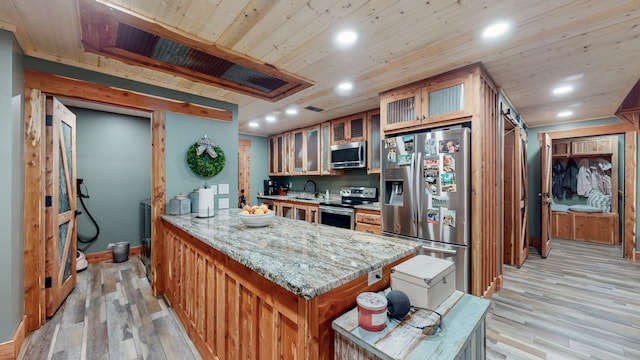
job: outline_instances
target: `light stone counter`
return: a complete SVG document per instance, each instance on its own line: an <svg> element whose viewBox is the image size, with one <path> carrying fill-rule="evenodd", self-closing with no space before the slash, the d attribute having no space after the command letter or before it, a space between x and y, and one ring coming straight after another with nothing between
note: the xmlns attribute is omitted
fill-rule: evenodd
<svg viewBox="0 0 640 360"><path fill-rule="evenodd" d="M363 275L372 269L384 266L418 251L420 246L417 242L381 236L286 218L276 216L273 223L266 227L258 228L250 228L241 223L238 216L239 209L219 210L213 218L203 219L190 215L173 216L163 215L164 220L244 265L276 284L305 299L313 298Z"/></svg>

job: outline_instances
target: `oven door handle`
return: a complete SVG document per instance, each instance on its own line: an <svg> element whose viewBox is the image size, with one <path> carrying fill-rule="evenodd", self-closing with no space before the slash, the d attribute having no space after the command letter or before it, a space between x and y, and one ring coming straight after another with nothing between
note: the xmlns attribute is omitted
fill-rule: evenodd
<svg viewBox="0 0 640 360"><path fill-rule="evenodd" d="M431 246L422 245L422 249L425 250L429 251L438 252L450 255L456 255L458 251L454 250L450 250L442 248L430 247Z"/></svg>
<svg viewBox="0 0 640 360"><path fill-rule="evenodd" d="M322 212L333 214L342 215L352 216L354 214L354 210L352 209L344 209L320 206L319 209Z"/></svg>

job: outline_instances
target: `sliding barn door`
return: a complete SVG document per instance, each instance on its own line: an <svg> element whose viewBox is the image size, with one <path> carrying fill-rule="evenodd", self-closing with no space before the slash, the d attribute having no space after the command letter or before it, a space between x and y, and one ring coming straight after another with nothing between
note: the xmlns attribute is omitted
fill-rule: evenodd
<svg viewBox="0 0 640 360"><path fill-rule="evenodd" d="M551 146L552 144L550 136L546 133L544 133L541 139L540 146L541 170L541 181L542 179L540 198L541 216L540 253L543 258L547 257L551 248L551 213L550 209L551 203L552 165L551 153L552 155Z"/></svg>
<svg viewBox="0 0 640 360"><path fill-rule="evenodd" d="M56 99L52 97L47 97L46 102L46 182L45 189L46 193L45 206L45 281L46 313L47 317L52 316L75 286L76 282L76 159L75 149L76 145L75 115Z"/></svg>
<svg viewBox="0 0 640 360"><path fill-rule="evenodd" d="M529 254L528 219L528 195L527 156L527 137L526 133L523 129L519 127L515 129L516 138L515 145L516 163L516 179L515 198L517 199L516 214L516 223L517 249L514 255L515 265L520 268Z"/></svg>

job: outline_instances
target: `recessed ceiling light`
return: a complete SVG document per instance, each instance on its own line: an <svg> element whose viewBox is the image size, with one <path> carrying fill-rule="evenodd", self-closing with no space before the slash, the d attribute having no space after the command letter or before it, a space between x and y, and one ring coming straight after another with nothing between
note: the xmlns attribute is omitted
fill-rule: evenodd
<svg viewBox="0 0 640 360"><path fill-rule="evenodd" d="M248 123L249 126L253 128L255 128L259 127L259 125L256 121L252 121Z"/></svg>
<svg viewBox="0 0 640 360"><path fill-rule="evenodd" d="M290 107L286 109L286 114L290 115L294 115L298 114L298 109L295 107Z"/></svg>
<svg viewBox="0 0 640 360"><path fill-rule="evenodd" d="M272 115L267 115L266 117L265 115L265 120L269 122L273 122L276 121L276 117Z"/></svg>
<svg viewBox="0 0 640 360"><path fill-rule="evenodd" d="M353 88L353 84L350 82L343 82L339 84L338 87L339 90L347 91L352 89Z"/></svg>
<svg viewBox="0 0 640 360"><path fill-rule="evenodd" d="M353 88L353 83L346 81L341 83L340 83L336 86L335 90L338 95L343 96L350 95Z"/></svg>
<svg viewBox="0 0 640 360"><path fill-rule="evenodd" d="M557 95L564 94L571 92L573 89L573 87L568 85L564 85L566 86L560 86L553 89L552 93Z"/></svg>
<svg viewBox="0 0 640 360"><path fill-rule="evenodd" d="M504 34L508 31L510 27L509 23L505 22L499 22L493 24L486 27L482 34L484 38L494 38L500 36Z"/></svg>
<svg viewBox="0 0 640 360"><path fill-rule="evenodd" d="M571 111L563 111L557 114L558 117L568 117L573 115L573 112Z"/></svg>
<svg viewBox="0 0 640 360"><path fill-rule="evenodd" d="M336 45L339 47L347 47L354 44L357 40L358 36L356 32L351 30L345 30L338 33L335 38Z"/></svg>

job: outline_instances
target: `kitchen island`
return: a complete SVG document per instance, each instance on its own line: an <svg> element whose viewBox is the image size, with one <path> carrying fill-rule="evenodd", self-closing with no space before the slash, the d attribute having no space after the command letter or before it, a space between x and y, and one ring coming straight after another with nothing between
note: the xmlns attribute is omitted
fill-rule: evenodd
<svg viewBox="0 0 640 360"><path fill-rule="evenodd" d="M204 358L233 359L237 358L330 359L333 354L333 333L330 322L355 305L357 294L364 291L376 291L388 287L391 267L415 255L419 247L418 243L278 217L268 227L250 229L240 222L237 209L218 211L214 218L203 219L190 215L162 217L160 248L161 257L156 270L158 292L165 294L196 347ZM382 267L382 280L368 286L368 272Z"/></svg>

